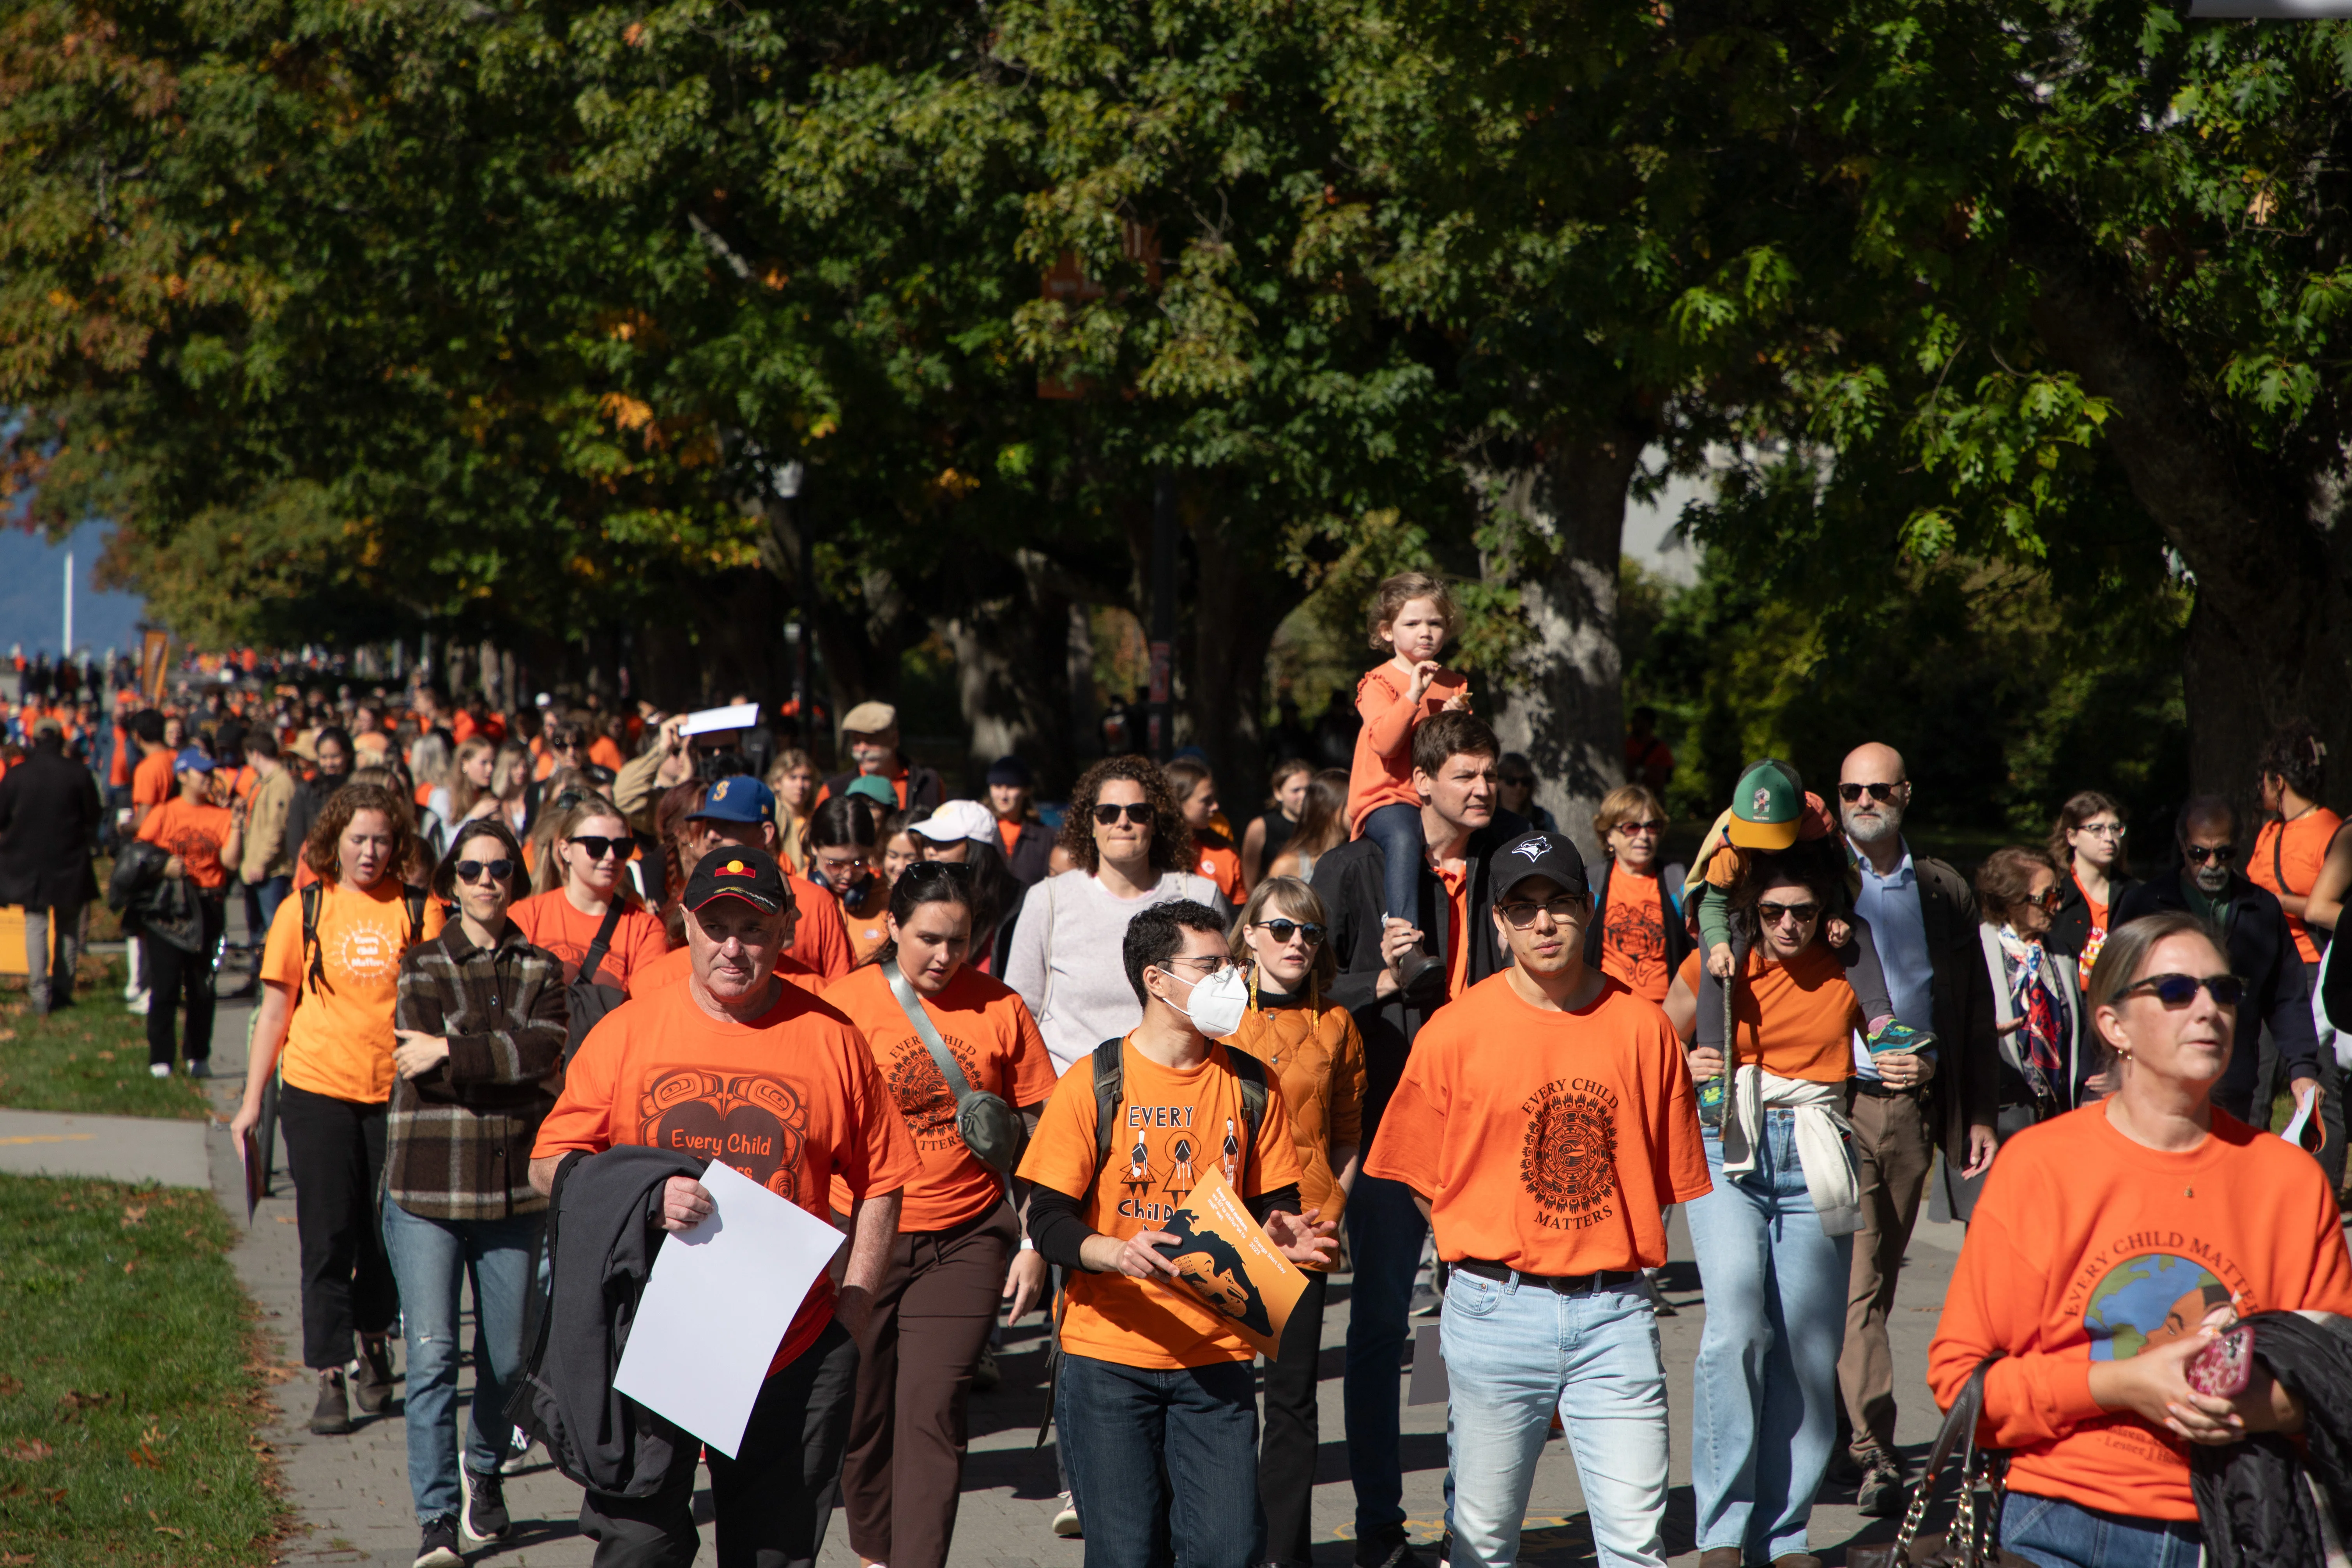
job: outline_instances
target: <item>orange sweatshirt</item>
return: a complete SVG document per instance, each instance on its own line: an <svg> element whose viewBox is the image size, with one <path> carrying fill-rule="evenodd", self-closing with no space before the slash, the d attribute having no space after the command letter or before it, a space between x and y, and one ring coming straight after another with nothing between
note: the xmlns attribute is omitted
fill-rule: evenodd
<svg viewBox="0 0 2352 1568"><path fill-rule="evenodd" d="M2233 1300L2241 1315L2279 1309L2352 1313L2352 1264L2322 1167L2302 1150L2215 1110L2212 1133L2197 1150L2177 1155L2147 1149L2116 1131L2101 1102L2023 1131L2002 1146L1973 1215L1929 1354L1928 1381L1939 1405L1948 1409L1984 1357L2001 1351L1988 1374L1980 1440L2012 1449L2010 1489L2128 1516L2184 1521L2197 1518L2185 1445L2133 1414L2104 1410L2089 1394L2092 1363L2121 1359L2196 1331L2211 1308Z"/></svg>
<svg viewBox="0 0 2352 1568"><path fill-rule="evenodd" d="M1443 710L1447 700L1467 686L1466 677L1456 671L1440 670L1417 705L1405 701L1412 678L1399 672L1391 660L1367 672L1360 681L1356 705L1362 721L1352 760L1347 807L1353 837L1362 837L1370 813L1390 804L1421 805L1412 784L1412 734L1421 722Z"/></svg>

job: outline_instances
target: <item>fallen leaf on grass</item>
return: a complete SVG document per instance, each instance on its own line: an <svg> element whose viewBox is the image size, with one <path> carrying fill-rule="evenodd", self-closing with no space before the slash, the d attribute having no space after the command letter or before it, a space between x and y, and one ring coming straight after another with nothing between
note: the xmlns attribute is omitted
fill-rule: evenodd
<svg viewBox="0 0 2352 1568"><path fill-rule="evenodd" d="M134 1271L138 1259L134 1258L123 1265L123 1272L128 1275Z"/></svg>
<svg viewBox="0 0 2352 1568"><path fill-rule="evenodd" d="M131 1451L130 1458L133 1465L160 1471L164 1468L162 1458L156 1454L146 1444L142 1443Z"/></svg>
<svg viewBox="0 0 2352 1568"><path fill-rule="evenodd" d="M184 1539L184 1531L179 1528L159 1525L154 1528L154 1532L165 1534L176 1538Z"/></svg>
<svg viewBox="0 0 2352 1568"><path fill-rule="evenodd" d="M111 1061L115 1059L114 1052L108 1050L100 1050L94 1053L97 1059L104 1061Z"/></svg>
<svg viewBox="0 0 2352 1568"><path fill-rule="evenodd" d="M34 1554L8 1552L0 1555L0 1565L7 1565L7 1568L20 1568L20 1565L29 1565L36 1562Z"/></svg>
<svg viewBox="0 0 2352 1568"><path fill-rule="evenodd" d="M299 1223L295 1217L285 1215L273 1216L278 1224L293 1225Z"/></svg>
<svg viewBox="0 0 2352 1568"><path fill-rule="evenodd" d="M24 1462L37 1461L51 1457L54 1451L47 1444L38 1439L26 1437L16 1439L0 1451L0 1457Z"/></svg>
<svg viewBox="0 0 2352 1568"><path fill-rule="evenodd" d="M21 1392L24 1386L21 1381L12 1376L0 1375L0 1396L8 1396Z"/></svg>
<svg viewBox="0 0 2352 1568"><path fill-rule="evenodd" d="M126 1228L143 1225L147 1213L147 1205L143 1204L126 1205L121 1217L121 1226Z"/></svg>
<svg viewBox="0 0 2352 1568"><path fill-rule="evenodd" d="M68 1420L77 1419L81 1412L101 1408L115 1397L108 1394L87 1394L78 1391L69 1391L58 1401L61 1413L60 1419Z"/></svg>

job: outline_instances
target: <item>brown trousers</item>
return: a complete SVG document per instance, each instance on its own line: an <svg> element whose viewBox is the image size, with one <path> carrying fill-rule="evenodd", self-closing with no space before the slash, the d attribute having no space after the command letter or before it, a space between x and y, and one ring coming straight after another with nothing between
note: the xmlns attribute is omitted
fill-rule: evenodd
<svg viewBox="0 0 2352 1568"><path fill-rule="evenodd" d="M967 1406L972 1368L995 1321L1011 1251L1018 1240L1010 1206L1003 1205L952 1230L900 1233L894 1240L861 1351L842 1488L851 1548L863 1559L899 1568L943 1568L958 1510L961 1466L967 1441Z"/></svg>
<svg viewBox="0 0 2352 1568"><path fill-rule="evenodd" d="M1845 1338L1838 1365L1839 1383L1853 1432L1852 1449L1858 1456L1874 1446L1892 1455L1896 1414L1893 1364L1887 1324L1901 1266L1930 1175L1934 1146L1916 1093L1884 1098L1854 1091L1850 1114L1864 1223L1853 1244Z"/></svg>

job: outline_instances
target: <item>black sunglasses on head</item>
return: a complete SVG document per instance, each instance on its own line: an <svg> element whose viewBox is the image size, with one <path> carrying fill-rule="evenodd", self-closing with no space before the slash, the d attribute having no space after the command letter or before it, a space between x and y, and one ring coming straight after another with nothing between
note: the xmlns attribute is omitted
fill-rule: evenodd
<svg viewBox="0 0 2352 1568"><path fill-rule="evenodd" d="M1094 807L1094 819L1097 824L1108 826L1115 825L1123 814L1131 824L1149 825L1153 819L1153 808L1147 801L1124 805L1098 804Z"/></svg>

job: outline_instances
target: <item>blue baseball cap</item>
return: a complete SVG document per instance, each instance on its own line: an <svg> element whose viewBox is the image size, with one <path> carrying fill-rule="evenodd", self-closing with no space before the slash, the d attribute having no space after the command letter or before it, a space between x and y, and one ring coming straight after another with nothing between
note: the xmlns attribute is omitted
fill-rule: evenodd
<svg viewBox="0 0 2352 1568"><path fill-rule="evenodd" d="M774 821L775 796L771 789L758 778L748 774L733 774L714 781L702 805L689 816L689 819L706 819L751 824Z"/></svg>
<svg viewBox="0 0 2352 1568"><path fill-rule="evenodd" d="M215 765L212 758L199 748L188 747L181 751L176 756L174 765L175 772L188 772L209 773L214 771Z"/></svg>

